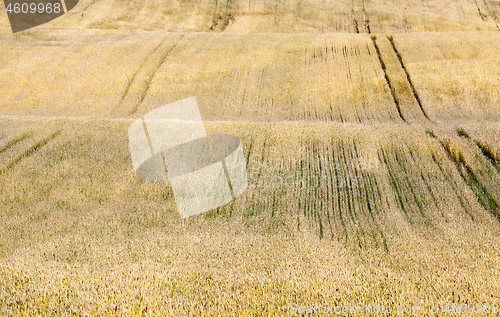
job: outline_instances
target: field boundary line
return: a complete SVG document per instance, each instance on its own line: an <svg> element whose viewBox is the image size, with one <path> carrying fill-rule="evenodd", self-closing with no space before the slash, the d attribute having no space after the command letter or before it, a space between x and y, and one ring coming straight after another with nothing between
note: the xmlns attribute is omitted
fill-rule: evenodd
<svg viewBox="0 0 500 317"><path fill-rule="evenodd" d="M9 119L16 120L70 120L74 121L81 120L109 121L115 121L132 122L135 120L132 118L125 118L127 117L119 118L113 118L101 116L100 117L96 116L53 116L21 115L0 115L0 120L5 120Z"/></svg>
<svg viewBox="0 0 500 317"><path fill-rule="evenodd" d="M399 122L389 121L374 124L376 125L366 123L337 121L327 121L298 119L296 120L264 121L227 120L203 120L204 123L229 124L264 124L268 125L281 124L296 124L319 125L331 125L354 126L389 126L402 124ZM101 121L124 122L132 122L137 119L133 117L118 117L96 116L54 116L32 115L0 115L0 120L55 120L86 121ZM479 121L474 121L477 123L482 123Z"/></svg>

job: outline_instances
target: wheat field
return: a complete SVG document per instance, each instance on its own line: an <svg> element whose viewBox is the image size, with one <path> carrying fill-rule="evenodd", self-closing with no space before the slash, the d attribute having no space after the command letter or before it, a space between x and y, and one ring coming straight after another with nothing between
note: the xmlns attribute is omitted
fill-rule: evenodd
<svg viewBox="0 0 500 317"><path fill-rule="evenodd" d="M457 304L500 303L500 2L470 0L413 2L400 0L384 1L164 1L82 0L72 12L44 25L12 35L2 2L0 9L0 314L5 316L295 316L291 305L383 305L391 308ZM133 121L159 106L196 95L207 134L226 133L238 136L242 142L249 182L247 190L233 202L192 218L180 219L170 183L139 181L132 168L127 131ZM416 311L393 315L437 315Z"/></svg>

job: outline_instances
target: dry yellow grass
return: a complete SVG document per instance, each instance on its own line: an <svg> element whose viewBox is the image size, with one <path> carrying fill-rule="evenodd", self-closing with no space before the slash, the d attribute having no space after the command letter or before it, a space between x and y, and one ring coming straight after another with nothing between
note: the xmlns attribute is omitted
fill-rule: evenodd
<svg viewBox="0 0 500 317"><path fill-rule="evenodd" d="M58 136L8 169L3 175L0 192L2 212L0 301L3 313L13 312L35 315L82 313L105 315L141 315L288 314L290 303L309 304L345 304L361 302L390 305L414 305L453 302L494 302L500 300L499 221L476 200L474 191L463 182L457 170L438 141L426 135L423 127L348 125L308 123L206 123L208 133L232 133L243 139L249 160L250 187L236 203L197 217L181 220L177 213L171 192L164 184L137 181L130 167L126 130L131 121L62 120L2 120L1 134L12 136L33 126L49 131L62 130ZM454 128L441 127L434 132L440 138L456 138ZM479 168L486 168L487 161L470 163ZM24 148L36 142L32 135Z"/></svg>
<svg viewBox="0 0 500 317"><path fill-rule="evenodd" d="M210 120L240 120L263 121L300 120L376 123L393 122L423 123L427 121L423 112L433 121L498 120L500 100L498 70L498 35L494 33L418 33L394 36L394 44L403 61L404 70L387 36L379 35L376 42L401 111L400 117L373 43L368 35L326 34L317 35L251 34L164 33L157 32L129 35L107 31L69 31L62 34L40 31L36 40L25 34L24 40L3 39L4 44L0 50L7 66L0 70L0 102L3 114L32 115L80 116L85 115L118 117L145 113L161 105L193 95L199 99L203 118ZM407 73L420 100L422 111L407 78Z"/></svg>
<svg viewBox="0 0 500 317"><path fill-rule="evenodd" d="M393 37L404 58L406 66L411 74L416 87L430 117L436 120L462 122L473 120L481 120L498 122L500 113L499 66L500 47L497 45L499 38L498 32L488 33L426 33L407 35L400 35ZM490 40L484 41L485 37Z"/></svg>
<svg viewBox="0 0 500 317"><path fill-rule="evenodd" d="M356 33L356 24L358 32L365 33L369 30L374 33L388 32L454 31L497 30L500 16L500 6L496 0L477 1L465 0L452 1L432 0L425 3L398 0L386 1L343 0L331 2L315 0L295 0L279 1L275 0L255 1L234 0L230 1L213 1L131 0L82 0L71 12L40 28L46 29L55 28L71 28L137 30L162 30L172 32L212 31L245 32L293 32L341 32ZM9 30L8 20L4 10L4 4L0 3L0 25L2 29Z"/></svg>
<svg viewBox="0 0 500 317"><path fill-rule="evenodd" d="M371 0L309 1L168 1L82 0L72 13L37 28L11 35L4 12L0 17L0 316L92 315L101 316L142 316L291 315L290 305L345 305L354 304L422 306L451 303L500 303L500 95L498 27L500 12L498 1L449 0L420 2ZM180 219L169 184L140 181L132 171L126 131L133 120L159 106L195 95L208 133L231 133L241 138L247 162L249 188L233 203L189 219Z"/></svg>

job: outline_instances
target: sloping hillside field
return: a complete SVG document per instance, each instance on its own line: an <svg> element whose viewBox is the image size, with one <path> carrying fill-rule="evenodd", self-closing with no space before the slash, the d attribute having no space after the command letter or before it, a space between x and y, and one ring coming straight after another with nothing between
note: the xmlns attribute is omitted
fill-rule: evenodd
<svg viewBox="0 0 500 317"><path fill-rule="evenodd" d="M82 0L73 11L42 26L13 34L2 3L0 19L0 316L113 316L318 315L371 315L375 306L387 315L437 315L454 314L497 315L500 311L500 7L499 1L346 1L138 1ZM233 202L197 216L181 220L170 183L141 181L133 172L127 131L132 122L156 108L195 95L207 133L231 134L240 137L246 162L249 188Z"/></svg>

